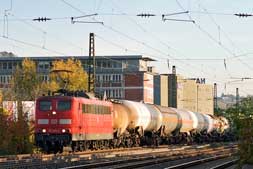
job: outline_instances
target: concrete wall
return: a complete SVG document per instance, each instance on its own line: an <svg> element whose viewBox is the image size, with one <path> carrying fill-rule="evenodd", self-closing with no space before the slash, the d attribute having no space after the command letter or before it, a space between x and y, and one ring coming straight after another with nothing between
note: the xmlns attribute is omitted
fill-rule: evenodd
<svg viewBox="0 0 253 169"><path fill-rule="evenodd" d="M176 107L180 108L193 111L196 111L197 92L197 86L194 80L180 79L177 81L179 82L177 83L181 85L181 87L178 87L178 106Z"/></svg>
<svg viewBox="0 0 253 169"><path fill-rule="evenodd" d="M169 101L169 97L168 82L168 75L160 75L160 100L161 100L160 104L161 106L165 106L168 107Z"/></svg>
<svg viewBox="0 0 253 169"><path fill-rule="evenodd" d="M213 87L212 85L204 84L197 84L195 80L187 79L177 74L176 78L176 82L177 86L176 91L176 101L174 99L173 102L176 102L176 106L177 108L182 109L190 110L190 111L203 113L205 114L209 114L213 115L213 108L214 104L213 97ZM173 99L173 97L171 93L170 92L168 97ZM174 93L173 88L169 87L172 93L173 91ZM174 82L169 82L169 84L174 84ZM171 78L170 80L175 80L175 78Z"/></svg>
<svg viewBox="0 0 253 169"><path fill-rule="evenodd" d="M197 111L202 113L209 114L213 115L214 113L214 109L213 92L213 87L212 85L202 84L197 84L198 98L197 102L198 104Z"/></svg>

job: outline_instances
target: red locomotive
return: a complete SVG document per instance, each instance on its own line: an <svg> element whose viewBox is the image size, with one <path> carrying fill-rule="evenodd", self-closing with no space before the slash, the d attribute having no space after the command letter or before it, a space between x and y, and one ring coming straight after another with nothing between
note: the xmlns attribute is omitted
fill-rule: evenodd
<svg viewBox="0 0 253 169"><path fill-rule="evenodd" d="M36 144L41 147L48 152L52 150L55 152L62 152L64 146L68 146L71 145L73 150L87 148L91 145L94 147L99 147L99 141L93 142L90 140L103 140L103 144L105 144L104 141L109 140L113 138L112 115L111 113L112 109L112 103L106 101L102 101L97 99L90 99L81 97L59 96L47 96L45 97L41 97L37 100L36 105L36 124L35 129L36 137Z"/></svg>

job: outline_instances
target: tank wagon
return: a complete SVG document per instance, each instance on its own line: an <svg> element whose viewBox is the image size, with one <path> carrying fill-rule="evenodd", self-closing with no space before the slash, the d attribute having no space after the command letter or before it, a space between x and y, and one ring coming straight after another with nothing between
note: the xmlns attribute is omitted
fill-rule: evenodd
<svg viewBox="0 0 253 169"><path fill-rule="evenodd" d="M187 143L212 141L219 136L218 141L223 141L222 134L229 129L229 124L227 119L223 117L216 117L195 112L150 104L125 100L109 101L105 101L87 97L57 96L47 96L37 99L36 106L35 135L35 140L37 145L47 152L62 152L64 147L71 147L73 151L80 151L88 149L94 149L113 148L122 146L127 147L147 145L171 144L175 144L183 142Z"/></svg>

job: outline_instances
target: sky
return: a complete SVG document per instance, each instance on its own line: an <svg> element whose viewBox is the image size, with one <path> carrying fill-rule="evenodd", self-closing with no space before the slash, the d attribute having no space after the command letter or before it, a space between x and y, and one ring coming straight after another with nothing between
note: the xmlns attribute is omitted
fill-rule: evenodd
<svg viewBox="0 0 253 169"><path fill-rule="evenodd" d="M187 78L206 78L206 83L210 84L217 83L218 87L218 96L222 93L227 94L235 94L236 88L239 88L239 93L244 96L253 94L253 80L244 78L253 78L253 36L252 32L253 24L253 17L239 17L232 14L242 13L253 14L253 0L247 0L240 1L234 0L148 0L46 0L2 0L0 3L0 27L0 51L5 51L12 52L19 56L63 56L88 55L88 49L89 33L94 32L95 36L96 55L118 55L141 54L157 60L152 63L160 73L170 73L172 65L177 66L177 72ZM45 17L53 19L46 22L33 21L34 18ZM99 22L97 23L71 23L71 16L76 21ZM156 16L144 17L136 16L139 14L153 14ZM162 20L162 14L167 19L187 20L183 21ZM78 18L74 18L85 15L94 15Z"/></svg>

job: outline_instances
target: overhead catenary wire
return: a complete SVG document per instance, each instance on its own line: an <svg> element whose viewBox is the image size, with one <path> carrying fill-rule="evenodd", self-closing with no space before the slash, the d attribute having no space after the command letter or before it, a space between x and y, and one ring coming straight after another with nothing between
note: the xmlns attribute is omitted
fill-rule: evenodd
<svg viewBox="0 0 253 169"><path fill-rule="evenodd" d="M44 41L42 45L42 48L46 47L45 46L45 38ZM65 19L70 19L68 18L62 18ZM59 19L61 19L60 17ZM44 32L44 34L45 34L45 33ZM43 36L44 36L44 35L43 34ZM26 42L26 44L27 44L27 43ZM30 44L31 44L31 43L30 42ZM166 56L167 56L167 55L166 54ZM164 58L163 57L163 59L164 59Z"/></svg>
<svg viewBox="0 0 253 169"><path fill-rule="evenodd" d="M237 55L231 51L231 50L226 47L221 43L218 43L220 42L216 40L210 33L203 29L200 25L195 22L196 23L193 23L201 32L205 34L213 41L219 45L217 46L219 46L229 53L231 55L234 57ZM251 70L253 70L251 66L250 66L246 63L242 62L244 61L238 60L248 68ZM178 0L176 0L177 3L179 7L183 10L185 10L184 8ZM191 16L188 12L187 14L190 20L191 19L193 18ZM229 74L228 72L229 76L231 76L230 73ZM231 57L226 57L229 58Z"/></svg>
<svg viewBox="0 0 253 169"><path fill-rule="evenodd" d="M15 16L14 14L10 14L10 16L14 17L14 18L28 26L37 31L41 32L42 34L42 39L43 41L41 46L44 47L46 46L46 40L48 36L51 39L60 40L60 41L65 43L76 48L80 50L82 54L84 48L80 47L79 45L75 44L72 42L65 39L61 38L54 33L53 35L47 31L25 20L20 19L20 18Z"/></svg>
<svg viewBox="0 0 253 169"><path fill-rule="evenodd" d="M232 40L227 34L221 27L214 19L210 14L207 15L210 17L213 22L217 27L221 32L222 30L222 32L225 36L226 39L231 43L233 47L239 49L241 54L242 53L243 53L235 44ZM226 59L227 60L231 60L231 58L237 58L237 60L238 60L244 65L251 70L253 70L253 67L248 64L240 59L241 58L236 57L238 56L234 54L233 56ZM205 8L201 5L199 6L206 12L208 12L206 8Z"/></svg>
<svg viewBox="0 0 253 169"><path fill-rule="evenodd" d="M68 19L69 19L69 18L68 17Z"/></svg>
<svg viewBox="0 0 253 169"><path fill-rule="evenodd" d="M170 56L166 53L163 53L162 51L151 46L146 43L139 40L128 35L127 34L120 31L112 27L107 25L108 24L103 24L102 26L122 36L130 40L135 41L135 42L140 44L159 53L166 56L166 57ZM75 6L71 4L67 2L67 4L66 1L67 0L60 0L63 2L72 8L76 10L77 9L78 9L77 11L84 15L86 14L86 13L76 7L73 7ZM190 66L190 64L188 63L185 64L188 66ZM98 21L94 18L91 18L95 21ZM168 59L166 58L162 57L164 58L162 59Z"/></svg>
<svg viewBox="0 0 253 169"><path fill-rule="evenodd" d="M234 56L236 56L236 54L228 48L221 43L219 43L219 41L214 38L211 34L204 29L198 24L196 23L197 22L193 23L201 32L205 34L213 41L217 44L231 55ZM249 65L246 63L240 60L240 62L250 69L251 70L253 70L253 68ZM177 3L179 7L183 10L185 10L184 8L178 0L176 0ZM188 12L187 14L190 20L191 19L193 18L191 16ZM230 58L231 57L226 57L226 59Z"/></svg>
<svg viewBox="0 0 253 169"><path fill-rule="evenodd" d="M167 48L172 49L178 52L175 48L170 46L166 43L164 42L158 37L151 32L147 31L143 26L139 24L133 19L129 16L128 15L128 19L135 24L143 31L154 38L155 39L161 44L167 47ZM180 14L187 13L187 11L185 12L174 13L166 14L166 16L169 15L175 15ZM117 5L116 4L114 1L112 1L117 8L121 10L121 12L123 12L124 13L121 8ZM194 67L195 69L195 67L191 65L188 63L180 62L188 66ZM178 60L176 59L170 55L167 56L171 57L170 60ZM168 59L166 58L160 58L163 59ZM179 61L181 61L180 59ZM196 69L198 69L197 67Z"/></svg>
<svg viewBox="0 0 253 169"><path fill-rule="evenodd" d="M205 34L213 41L230 54L233 55L235 54L228 48L222 44L220 44L218 40L215 39L217 38L215 38L208 32L204 29L198 24L196 23L197 22L193 23L201 32ZM185 10L184 8L178 0L176 0L177 3L179 7L183 10ZM187 14L188 18L191 20L193 20L190 14L188 12Z"/></svg>
<svg viewBox="0 0 253 169"><path fill-rule="evenodd" d="M55 51L55 50L44 47L41 46L36 44L24 41L9 37L1 36L1 38L3 38L7 40L8 40L22 44L36 48L44 50L50 52L59 54L65 56L65 54L61 52Z"/></svg>
<svg viewBox="0 0 253 169"><path fill-rule="evenodd" d="M126 17L132 22L144 32L148 35L155 39L161 44L165 46L166 48L171 49L177 52L178 54L178 50L173 47L170 45L168 45L168 43L163 41L157 36L151 32L149 31L141 25L136 22L132 17L128 16ZM184 64L185 65L189 66L189 65L195 69L198 70L200 69L195 67L196 66L191 65L188 63L181 62L184 60L182 59L183 60L177 59L175 58L170 55L167 55L171 57L169 60L177 60ZM188 11L184 11L182 12L173 13L167 14L163 14L164 16L162 17L167 16L176 15L181 14L188 13ZM121 7L114 2L116 1L112 1L116 8L119 9L120 9L121 12L124 13L124 11L122 11ZM164 59L169 59L167 58L161 58ZM202 72L204 71L202 70L201 70ZM186 58L185 60L187 60ZM209 74L208 72L207 74Z"/></svg>
<svg viewBox="0 0 253 169"><path fill-rule="evenodd" d="M166 55L167 57L167 54Z"/></svg>
<svg viewBox="0 0 253 169"><path fill-rule="evenodd" d="M98 11L97 16L133 16L131 17L135 16L140 15L142 14L134 13L130 13L132 14L121 12L123 13L105 13L99 12ZM196 11L192 11L190 10L185 12L189 13L193 13L191 14L197 13L197 14L214 15L235 15L237 14L227 13L228 14L222 13L212 12ZM61 17L45 17L49 19L51 20L49 21L60 20L70 20L72 16L65 16ZM26 21L30 21L38 19L39 18L29 17L23 17L19 19L9 19L9 21L18 21L22 20ZM159 13L157 14L151 14L155 17L159 17L159 18L164 16L168 14ZM4 21L4 19L0 19L0 21ZM169 13L168 16L170 16ZM68 4L70 4L69 2ZM174 14L173 12L172 14ZM78 17L77 15L76 17Z"/></svg>

